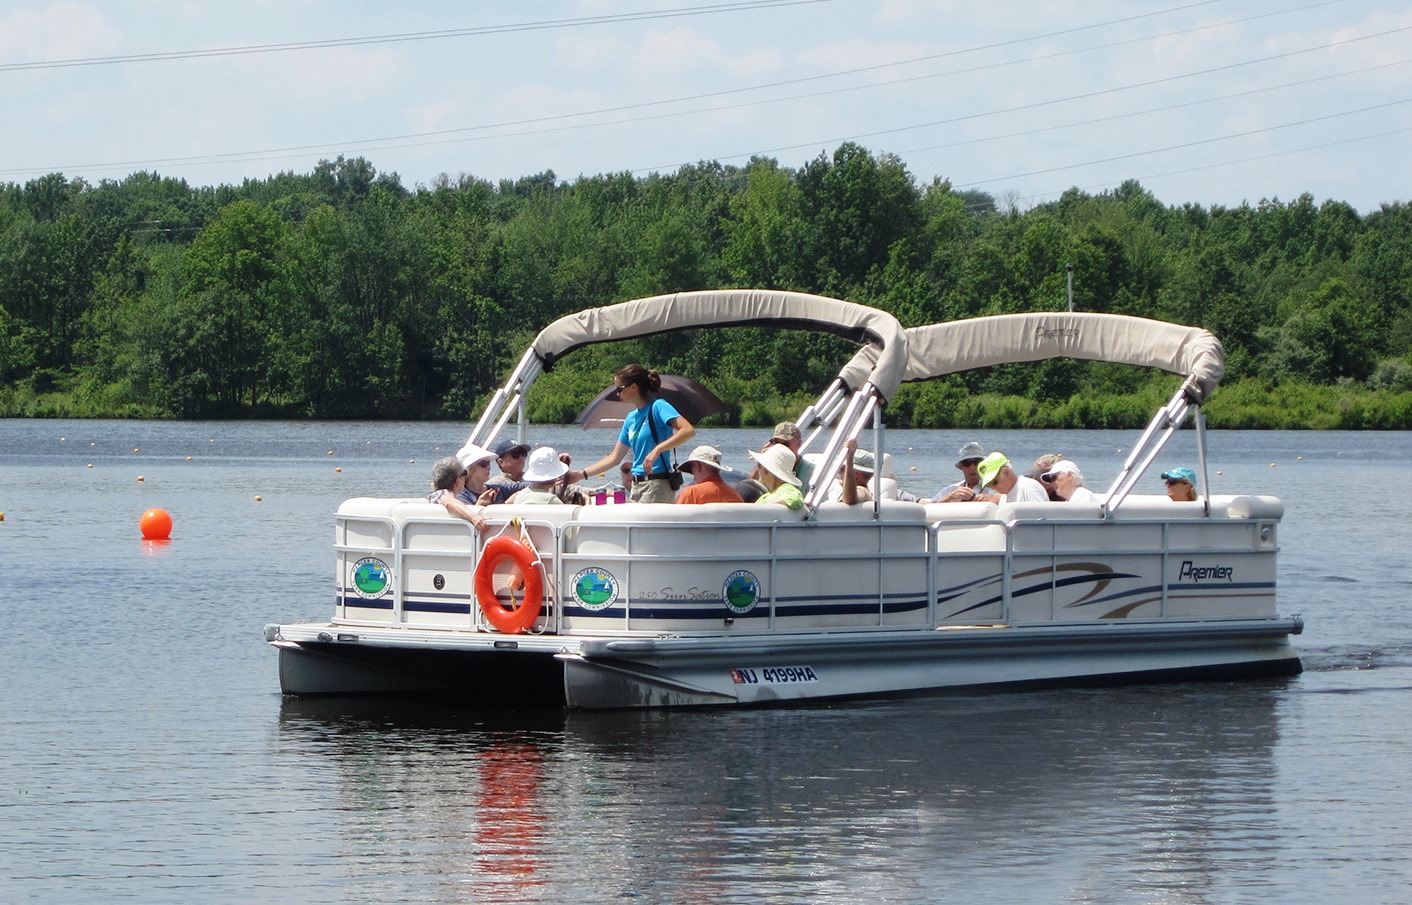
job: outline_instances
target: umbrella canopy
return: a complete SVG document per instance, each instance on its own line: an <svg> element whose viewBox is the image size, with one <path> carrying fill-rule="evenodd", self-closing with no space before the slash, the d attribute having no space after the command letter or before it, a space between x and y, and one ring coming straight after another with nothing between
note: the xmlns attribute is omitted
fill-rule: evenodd
<svg viewBox="0 0 1412 905"><path fill-rule="evenodd" d="M703 385L686 377L674 375L661 375L661 386L659 396L670 402L687 421L695 424L708 415L727 411L729 407ZM616 386L611 385L597 396L578 414L574 422L583 424L584 429L597 428L620 429L632 407L617 397Z"/></svg>

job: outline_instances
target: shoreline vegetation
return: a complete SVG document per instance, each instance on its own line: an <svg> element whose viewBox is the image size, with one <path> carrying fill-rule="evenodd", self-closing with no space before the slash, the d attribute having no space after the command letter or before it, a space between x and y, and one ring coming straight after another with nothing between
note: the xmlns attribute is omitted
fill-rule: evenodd
<svg viewBox="0 0 1412 905"><path fill-rule="evenodd" d="M1073 268L1073 310L1119 313L1205 327L1225 344L1228 374L1203 411L1214 429L1412 430L1412 208L1398 201L1363 215L1339 200L1264 200L1231 208L1164 204L1134 181L1095 196L1076 189L1030 209L940 180L918 185L899 158L848 142L795 170L763 157L739 167L704 161L667 174L615 173L561 181L551 172L495 183L464 175L410 188L362 158L321 162L311 174L282 173L236 186L198 187L148 171L94 185L56 173L22 184L0 184L0 417L197 419L469 420L510 369L537 330L565 313L633 298L704 287L783 288L843 298L892 311L905 326L986 315L1067 308L1067 268ZM581 350L539 380L527 401L531 421L568 422L626 360L698 378L733 407L706 424L765 426L795 416L836 373L854 348L836 337L740 328L649 337ZM904 428L1140 428L1177 387L1179 378L1094 362L1053 361L1001 367L901 388L886 410L888 426Z"/></svg>

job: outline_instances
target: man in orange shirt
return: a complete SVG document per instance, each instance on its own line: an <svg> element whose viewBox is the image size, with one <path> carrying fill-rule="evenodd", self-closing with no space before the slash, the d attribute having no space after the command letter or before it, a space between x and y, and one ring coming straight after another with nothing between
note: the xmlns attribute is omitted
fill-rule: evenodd
<svg viewBox="0 0 1412 905"><path fill-rule="evenodd" d="M721 452L715 447L704 445L696 447L687 459L680 464L679 470L693 475L693 482L678 493L675 502L681 504L697 504L717 502L743 503L743 499L738 492L722 479L721 472L729 472L734 470L721 464Z"/></svg>

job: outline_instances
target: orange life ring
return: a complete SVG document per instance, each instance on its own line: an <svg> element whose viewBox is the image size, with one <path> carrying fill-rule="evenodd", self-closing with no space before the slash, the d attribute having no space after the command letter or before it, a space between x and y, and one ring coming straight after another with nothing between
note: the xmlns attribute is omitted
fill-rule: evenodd
<svg viewBox="0 0 1412 905"><path fill-rule="evenodd" d="M543 582L534 554L525 544L508 535L498 535L485 544L475 571L474 581L477 600L487 621L500 632L508 634L522 633L530 628L538 617L542 606ZM504 605L497 597L493 582L495 570L502 560L509 558L518 569L518 577L523 581L524 597L519 606L512 609Z"/></svg>

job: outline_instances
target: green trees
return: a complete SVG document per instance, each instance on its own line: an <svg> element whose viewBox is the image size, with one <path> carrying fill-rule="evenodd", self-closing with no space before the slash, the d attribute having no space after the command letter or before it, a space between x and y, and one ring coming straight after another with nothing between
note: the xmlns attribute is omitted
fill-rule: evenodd
<svg viewBox="0 0 1412 905"><path fill-rule="evenodd" d="M464 175L409 189L362 158L323 161L308 175L288 172L234 186L196 187L148 171L94 185L57 174L0 188L0 414L179 416L466 417L500 380L536 330L567 312L624 299L708 286L776 287L839 296L886 308L908 325L996 313L1065 308L1067 267L1072 266L1076 309L1132 314L1207 326L1227 345L1230 405L1214 404L1212 422L1288 425L1259 399L1295 397L1310 424L1412 427L1412 208L1394 203L1364 217L1338 201L1266 200L1233 208L1167 207L1135 181L1095 196L1076 189L1030 211L1002 210L984 193L954 191L944 179L919 187L898 158L847 143L794 170L760 157L739 168L705 161L668 174L611 173L562 181L549 171L495 184ZM746 329L649 337L569 358L537 388L531 411L567 418L623 359L693 373L733 402L727 420L768 421L787 414L832 377L851 349L839 338ZM1127 424L1170 389L1168 379L1090 363L1052 362L998 369L904 390L888 411L893 424L1029 423L1071 426ZM1329 420L1313 415L1326 402L1341 413Z"/></svg>

